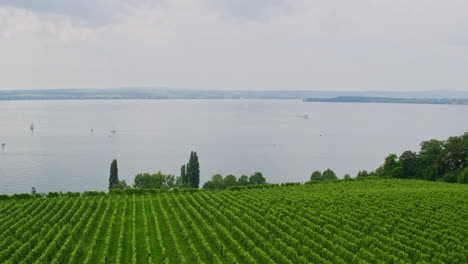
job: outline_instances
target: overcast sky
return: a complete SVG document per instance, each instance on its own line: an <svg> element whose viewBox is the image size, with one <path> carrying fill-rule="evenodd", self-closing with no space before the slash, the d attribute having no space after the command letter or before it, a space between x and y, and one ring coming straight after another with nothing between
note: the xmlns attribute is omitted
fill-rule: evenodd
<svg viewBox="0 0 468 264"><path fill-rule="evenodd" d="M283 90L468 90L468 0L215 0L0 0L0 89L104 88L137 86L202 89Z"/></svg>

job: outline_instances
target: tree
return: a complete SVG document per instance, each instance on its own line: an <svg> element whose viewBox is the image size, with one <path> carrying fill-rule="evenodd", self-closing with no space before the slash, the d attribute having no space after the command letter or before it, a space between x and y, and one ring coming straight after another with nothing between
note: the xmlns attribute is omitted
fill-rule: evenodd
<svg viewBox="0 0 468 264"><path fill-rule="evenodd" d="M211 181L207 181L203 186L203 188L214 189L223 189L224 187L224 183L223 176L220 174L216 174L212 176Z"/></svg>
<svg viewBox="0 0 468 264"><path fill-rule="evenodd" d="M466 183L464 184L468 183L468 167L467 167L463 169L459 174L457 178L457 182L460 183Z"/></svg>
<svg viewBox="0 0 468 264"><path fill-rule="evenodd" d="M261 172L255 172L254 174L249 177L249 184L265 184L266 180L263 176Z"/></svg>
<svg viewBox="0 0 468 264"><path fill-rule="evenodd" d="M422 173L422 178L428 180L435 180L439 178L441 174L442 169L440 160L443 149L443 142L433 139L428 141L423 141L421 144L421 148L418 156L419 156L422 168L423 168Z"/></svg>
<svg viewBox="0 0 468 264"><path fill-rule="evenodd" d="M110 168L109 185L109 189L112 189L112 186L119 183L118 174L117 160L115 159L114 159L111 164Z"/></svg>
<svg viewBox="0 0 468 264"><path fill-rule="evenodd" d="M337 177L335 173L330 169L328 169L324 171L322 175L322 179L324 180L328 180L337 179Z"/></svg>
<svg viewBox="0 0 468 264"><path fill-rule="evenodd" d="M344 175L344 179L347 180L351 180L351 175L347 173L347 174Z"/></svg>
<svg viewBox="0 0 468 264"><path fill-rule="evenodd" d="M223 180L223 187L226 188L232 186L236 186L238 182L237 183L237 178L233 175L227 175Z"/></svg>
<svg viewBox="0 0 468 264"><path fill-rule="evenodd" d="M129 187L126 182L125 180L120 180L118 183L113 185L112 188L113 189L125 189L129 188Z"/></svg>
<svg viewBox="0 0 468 264"><path fill-rule="evenodd" d="M186 167L186 181L182 181L188 184L189 187L195 188L199 188L200 176L200 168L197 153L193 151L192 151L190 155L189 162Z"/></svg>
<svg viewBox="0 0 468 264"><path fill-rule="evenodd" d="M397 159L398 159L396 154L391 154L386 157L385 162L383 166L383 174L385 174L381 176L388 176L392 177L394 176L393 173L392 173L395 168L399 166Z"/></svg>
<svg viewBox="0 0 468 264"><path fill-rule="evenodd" d="M182 185L184 184L188 184L189 181L188 181L186 169L186 165L185 164L181 166L180 178Z"/></svg>
<svg viewBox="0 0 468 264"><path fill-rule="evenodd" d="M314 171L311 175L310 179L311 181L318 180L322 180L322 173L319 171Z"/></svg>
<svg viewBox="0 0 468 264"><path fill-rule="evenodd" d="M444 148L440 156L440 162L445 172L455 170L459 170L464 168L468 166L468 132L462 136L450 137L444 142L443 147Z"/></svg>
<svg viewBox="0 0 468 264"><path fill-rule="evenodd" d="M239 177L238 181L238 185L240 186L244 186L249 184L249 179L247 175L243 175Z"/></svg>
<svg viewBox="0 0 468 264"><path fill-rule="evenodd" d="M361 170L363 171L358 171L356 178L367 177L369 176L369 174L367 170Z"/></svg>
<svg viewBox="0 0 468 264"><path fill-rule="evenodd" d="M409 151L405 151L400 155L399 160L400 165L402 168L402 178L419 178L420 170L420 161L417 154L415 152Z"/></svg>
<svg viewBox="0 0 468 264"><path fill-rule="evenodd" d="M160 188L170 189L174 187L175 185L175 176L171 175L165 175L158 171L158 173L153 174L145 173L141 174L137 174L134 179L134 188L140 188L149 189L147 188L156 189L162 189Z"/></svg>

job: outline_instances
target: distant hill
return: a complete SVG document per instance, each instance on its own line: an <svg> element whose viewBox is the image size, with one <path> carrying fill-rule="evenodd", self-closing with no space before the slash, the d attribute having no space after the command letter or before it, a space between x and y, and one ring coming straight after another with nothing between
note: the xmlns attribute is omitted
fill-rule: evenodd
<svg viewBox="0 0 468 264"><path fill-rule="evenodd" d="M108 99L238 99L242 98L249 99L298 99L300 100L308 98L333 98L345 96L362 97L378 97L401 98L424 99L436 98L463 99L468 98L468 91L426 91L410 92L388 91L303 91L295 90L285 91L237 90L200 90L180 89L158 88L144 88L135 87L131 88L95 89L64 89L42 90L8 90L0 91L0 100L59 100Z"/></svg>
<svg viewBox="0 0 468 264"><path fill-rule="evenodd" d="M468 99L458 99L436 98L402 98L380 97L374 97L352 96L339 96L341 97L329 98L312 98L304 99L304 102L336 102L359 103L395 103L418 104L449 104L468 105Z"/></svg>

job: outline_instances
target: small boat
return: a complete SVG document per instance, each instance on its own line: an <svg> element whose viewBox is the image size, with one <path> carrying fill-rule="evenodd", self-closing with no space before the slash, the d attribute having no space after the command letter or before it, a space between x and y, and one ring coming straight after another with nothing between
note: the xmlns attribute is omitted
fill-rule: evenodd
<svg viewBox="0 0 468 264"><path fill-rule="evenodd" d="M111 133L114 135L116 134L114 133L118 132L114 129L110 131L112 132Z"/></svg>
<svg viewBox="0 0 468 264"><path fill-rule="evenodd" d="M309 115L308 114L304 114L303 117L304 119L308 119L309 117Z"/></svg>
<svg viewBox="0 0 468 264"><path fill-rule="evenodd" d="M2 143L1 145L2 147L2 149L3 151L6 145L6 143Z"/></svg>

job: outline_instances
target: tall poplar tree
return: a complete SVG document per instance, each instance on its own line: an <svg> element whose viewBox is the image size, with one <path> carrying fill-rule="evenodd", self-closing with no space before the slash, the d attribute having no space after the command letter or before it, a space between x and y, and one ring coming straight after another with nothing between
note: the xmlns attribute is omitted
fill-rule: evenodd
<svg viewBox="0 0 468 264"><path fill-rule="evenodd" d="M109 185L109 189L112 189L113 186L119 183L118 174L117 160L115 159L114 159L111 164L110 168Z"/></svg>
<svg viewBox="0 0 468 264"><path fill-rule="evenodd" d="M192 188L199 188L200 176L200 168L198 158L196 152L192 151L190 155L189 161L188 163L185 167L185 178L182 178L183 183Z"/></svg>
<svg viewBox="0 0 468 264"><path fill-rule="evenodd" d="M200 176L200 167L197 154L196 152L193 152L192 171L191 180L192 188L199 188Z"/></svg>
<svg viewBox="0 0 468 264"><path fill-rule="evenodd" d="M186 185L188 182L187 177L186 166L185 164L181 166L180 178L183 185Z"/></svg>

